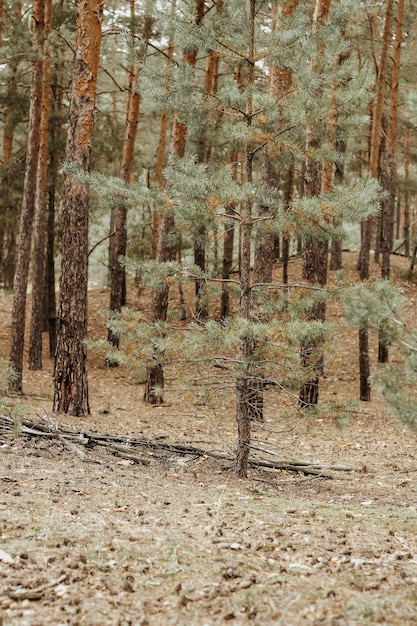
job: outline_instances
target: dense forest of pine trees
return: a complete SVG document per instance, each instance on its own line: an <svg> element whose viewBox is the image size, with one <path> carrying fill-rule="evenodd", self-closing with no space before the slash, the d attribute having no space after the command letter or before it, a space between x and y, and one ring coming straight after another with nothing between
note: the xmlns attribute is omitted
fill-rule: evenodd
<svg viewBox="0 0 417 626"><path fill-rule="evenodd" d="M48 331L50 354L55 356L53 409L81 416L89 414L88 384L86 367L87 299L92 252L106 249L110 312L103 356L109 367L139 359L146 371L144 402L162 404L166 370L176 360L215 364L220 378L208 376L206 385L226 384L236 396L237 442L235 473L246 476L253 421L263 420L264 386L291 387L302 411L316 405L331 330L325 320L328 298L344 299L348 319L357 326L361 401L370 400L369 326L379 325L379 361L388 362L389 347L404 332L396 308L401 299L389 283L391 252L400 252L415 261L416 182L415 165L417 8L403 0L366 1L336 0L261 0L131 0L124 2L89 0L0 1L1 144L0 282L5 289L14 289L10 360L14 372L9 389L22 393L22 368L42 369L42 337ZM327 269L342 269L342 249L347 233L356 233L359 283L352 291L327 287ZM131 273L152 293L151 317L126 309L126 278ZM391 371L384 384L388 400L412 422L414 412L402 397L396 371ZM291 283L288 261L294 253L302 256L303 284ZM402 341L411 377L416 342L412 336ZM382 283L369 285L370 263L380 263ZM169 289L180 290L180 310L168 308ZM30 325L29 364L23 363L25 324ZM184 304L183 285L194 284L194 301ZM32 293L31 319L24 320L28 283ZM134 345L134 357L125 350Z"/></svg>

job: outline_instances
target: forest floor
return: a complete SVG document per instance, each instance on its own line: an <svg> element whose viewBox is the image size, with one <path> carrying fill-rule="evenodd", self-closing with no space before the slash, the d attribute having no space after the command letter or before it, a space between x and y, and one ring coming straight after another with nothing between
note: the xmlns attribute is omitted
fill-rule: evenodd
<svg viewBox="0 0 417 626"><path fill-rule="evenodd" d="M14 417L15 428L0 433L0 622L3 626L116 625L158 625L211 626L224 624L346 626L369 624L417 625L417 449L415 435L388 414L376 396L371 402L354 404L341 420L332 404L358 399L357 332L344 326L337 307L329 307L329 318L337 324L339 350L328 361L320 395L331 409L304 419L288 400L271 391L266 397L266 420L254 430L255 458L276 458L320 464L323 469L316 474L252 466L247 481L235 478L230 461L203 454L187 454L165 444L180 444L226 455L233 454L235 438L234 399L232 391L206 398L186 396L169 380L166 404L152 408L142 402L143 386L124 368L106 368L100 355L89 354L90 417L82 419L52 413L52 361L46 356L42 372L24 371L24 397L4 397L0 413ZM141 462L119 456L112 446L83 446L58 434L54 437L25 435L22 424L26 418L51 426L63 424L80 432L119 435L126 445L129 438L162 443L160 448L140 447ZM99 311L107 305L107 291L90 294L90 336L105 337L105 321ZM394 276L403 286L411 321L417 297L417 285L404 279L406 260L393 256ZM11 295L0 298L1 356L8 357ZM131 306L146 306L145 295L132 288L128 295ZM355 278L355 254L344 255L345 272ZM290 280L299 278L299 260L291 264Z"/></svg>

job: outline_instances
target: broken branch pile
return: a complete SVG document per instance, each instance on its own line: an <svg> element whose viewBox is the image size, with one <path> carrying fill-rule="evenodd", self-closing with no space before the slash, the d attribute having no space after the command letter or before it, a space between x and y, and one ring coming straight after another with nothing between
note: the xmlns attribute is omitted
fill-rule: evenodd
<svg viewBox="0 0 417 626"><path fill-rule="evenodd" d="M167 454L191 455L197 458L204 457L230 462L235 461L233 456L199 448L186 444L164 442L158 439L141 439L119 435L102 434L79 430L48 417L32 419L28 418L15 418L5 415L0 415L0 433L7 433L32 438L43 438L58 441L71 451L78 455L84 461L87 457L87 451L97 446L105 447L112 455L148 466L152 460L137 453L138 448L153 450L152 457L167 458ZM334 478L332 471L344 472L359 471L352 467L297 460L286 461L278 460L267 460L260 458L252 458L249 463L253 467L296 472L328 479ZM156 456L155 452L161 453Z"/></svg>

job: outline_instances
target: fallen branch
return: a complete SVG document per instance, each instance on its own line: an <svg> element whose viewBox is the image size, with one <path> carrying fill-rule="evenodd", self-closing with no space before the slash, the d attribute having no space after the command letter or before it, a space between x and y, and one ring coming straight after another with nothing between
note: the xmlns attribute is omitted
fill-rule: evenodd
<svg viewBox="0 0 417 626"><path fill-rule="evenodd" d="M21 601L26 599L32 601L36 601L42 599L44 594L42 593L46 590L57 586L61 583L67 578L67 574L63 574L58 579L44 584L32 590L28 589L22 589L10 590L6 591L4 595L6 595L10 598L17 601Z"/></svg>
<svg viewBox="0 0 417 626"><path fill-rule="evenodd" d="M112 435L79 431L65 424L55 421L50 418L33 420L25 418L18 421L8 416L0 415L0 432L10 432L29 437L44 437L57 440L67 447L70 451L74 451L83 461L86 457L85 448L92 448L96 446L106 447L113 455L146 465L150 464L150 459L137 455L135 449L139 447L166 452L173 454L188 455L198 458L202 457L211 458L222 461L233 462L234 456L209 450L205 450L188 444L175 444L164 442L157 438L153 439L140 439L118 435ZM254 467L294 472L331 479L335 476L327 472L344 472L361 471L351 467L318 463L304 460L278 461L253 458L249 462L250 466Z"/></svg>

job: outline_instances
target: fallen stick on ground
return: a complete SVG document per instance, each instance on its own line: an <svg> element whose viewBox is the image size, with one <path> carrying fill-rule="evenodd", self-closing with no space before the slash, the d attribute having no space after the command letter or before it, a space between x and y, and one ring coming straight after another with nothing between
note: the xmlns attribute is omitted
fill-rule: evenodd
<svg viewBox="0 0 417 626"><path fill-rule="evenodd" d="M78 430L48 417L33 419L23 418L18 421L10 416L0 415L0 432L6 432L29 437L43 437L60 441L66 448L75 452L82 460L86 456L84 452L85 447L92 448L99 446L107 448L113 455L125 458L134 462L149 465L150 459L137 455L135 448L141 447L158 451L198 457L207 457L223 461L234 462L234 456L202 449L187 444L169 443L157 439L140 439L118 435L92 433L82 430ZM257 458L252 458L249 462L250 466L254 467L295 472L332 479L334 475L327 472L342 472L363 471L352 467L319 463L305 460L276 461Z"/></svg>

